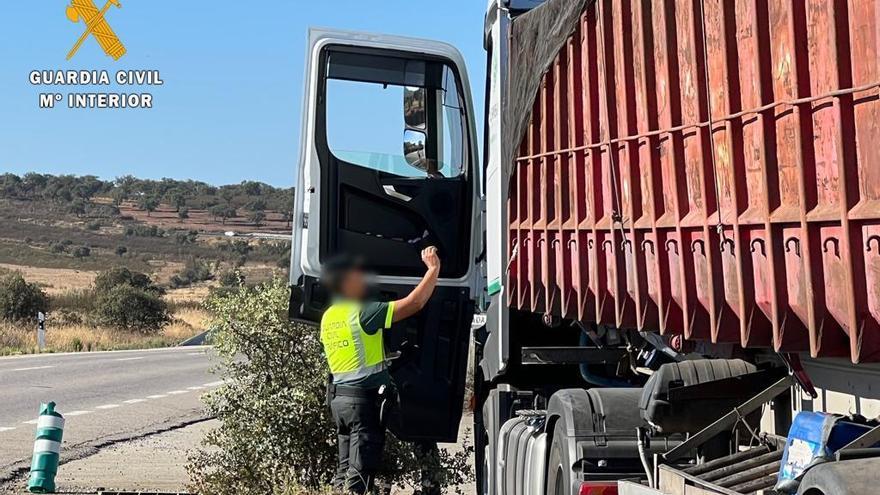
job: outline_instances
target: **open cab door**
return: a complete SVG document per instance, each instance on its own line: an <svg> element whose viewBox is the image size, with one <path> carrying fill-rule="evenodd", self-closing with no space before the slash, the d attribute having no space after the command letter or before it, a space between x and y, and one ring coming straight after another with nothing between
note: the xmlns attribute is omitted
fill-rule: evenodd
<svg viewBox="0 0 880 495"><path fill-rule="evenodd" d="M322 263L338 253L355 254L363 260L367 270L377 275L378 300L396 300L412 290L425 272L419 251L430 245L437 246L442 265L438 287L424 310L385 331L386 355L395 357L390 368L400 396L400 417L390 429L403 440L455 441L461 415L471 323L480 272L477 261L481 247L479 165L473 107L462 54L448 44L408 38L338 31L311 30L306 75L299 174L297 180L291 270L291 318L318 322L331 297L320 283Z"/></svg>

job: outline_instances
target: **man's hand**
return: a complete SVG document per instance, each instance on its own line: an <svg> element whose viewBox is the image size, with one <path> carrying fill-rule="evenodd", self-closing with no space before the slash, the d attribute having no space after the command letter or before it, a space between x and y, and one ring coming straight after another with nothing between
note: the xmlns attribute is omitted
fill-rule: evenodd
<svg viewBox="0 0 880 495"><path fill-rule="evenodd" d="M437 254L437 249L433 246L429 246L421 251L421 258L424 263L428 269L440 269L440 260Z"/></svg>
<svg viewBox="0 0 880 495"><path fill-rule="evenodd" d="M394 308L392 321L396 322L415 314L423 308L431 297L438 280L440 268L440 260L437 254L437 250L435 246L430 246L421 251L421 258L427 268L427 270L421 281L412 292L405 297L394 302Z"/></svg>

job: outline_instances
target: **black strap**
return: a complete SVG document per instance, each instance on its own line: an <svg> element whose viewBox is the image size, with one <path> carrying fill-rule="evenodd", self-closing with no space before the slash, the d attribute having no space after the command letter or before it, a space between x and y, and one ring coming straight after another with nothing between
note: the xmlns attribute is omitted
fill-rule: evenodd
<svg viewBox="0 0 880 495"><path fill-rule="evenodd" d="M333 395L369 399L375 399L378 395L378 388L367 388L354 386L340 385L331 385L331 388Z"/></svg>

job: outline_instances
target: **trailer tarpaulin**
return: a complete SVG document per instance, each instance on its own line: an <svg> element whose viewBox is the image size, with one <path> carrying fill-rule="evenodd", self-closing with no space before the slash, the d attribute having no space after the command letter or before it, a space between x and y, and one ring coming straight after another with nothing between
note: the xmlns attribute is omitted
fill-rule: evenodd
<svg viewBox="0 0 880 495"><path fill-rule="evenodd" d="M543 74L550 68L561 48L576 28L586 2L594 0L549 0L542 5L517 18L512 22L511 37L517 41L511 44L509 64L509 103L503 116L504 148L504 161L512 174L517 147L521 141L532 112L532 107L542 80Z"/></svg>

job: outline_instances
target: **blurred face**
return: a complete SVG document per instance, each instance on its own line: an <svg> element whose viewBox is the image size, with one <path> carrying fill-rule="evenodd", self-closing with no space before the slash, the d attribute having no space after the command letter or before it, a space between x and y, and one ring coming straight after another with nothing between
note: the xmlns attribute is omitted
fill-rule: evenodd
<svg viewBox="0 0 880 495"><path fill-rule="evenodd" d="M341 294L344 298L356 300L363 299L367 293L367 284L365 275L363 271L358 269L355 269L348 272L345 276L340 288Z"/></svg>

